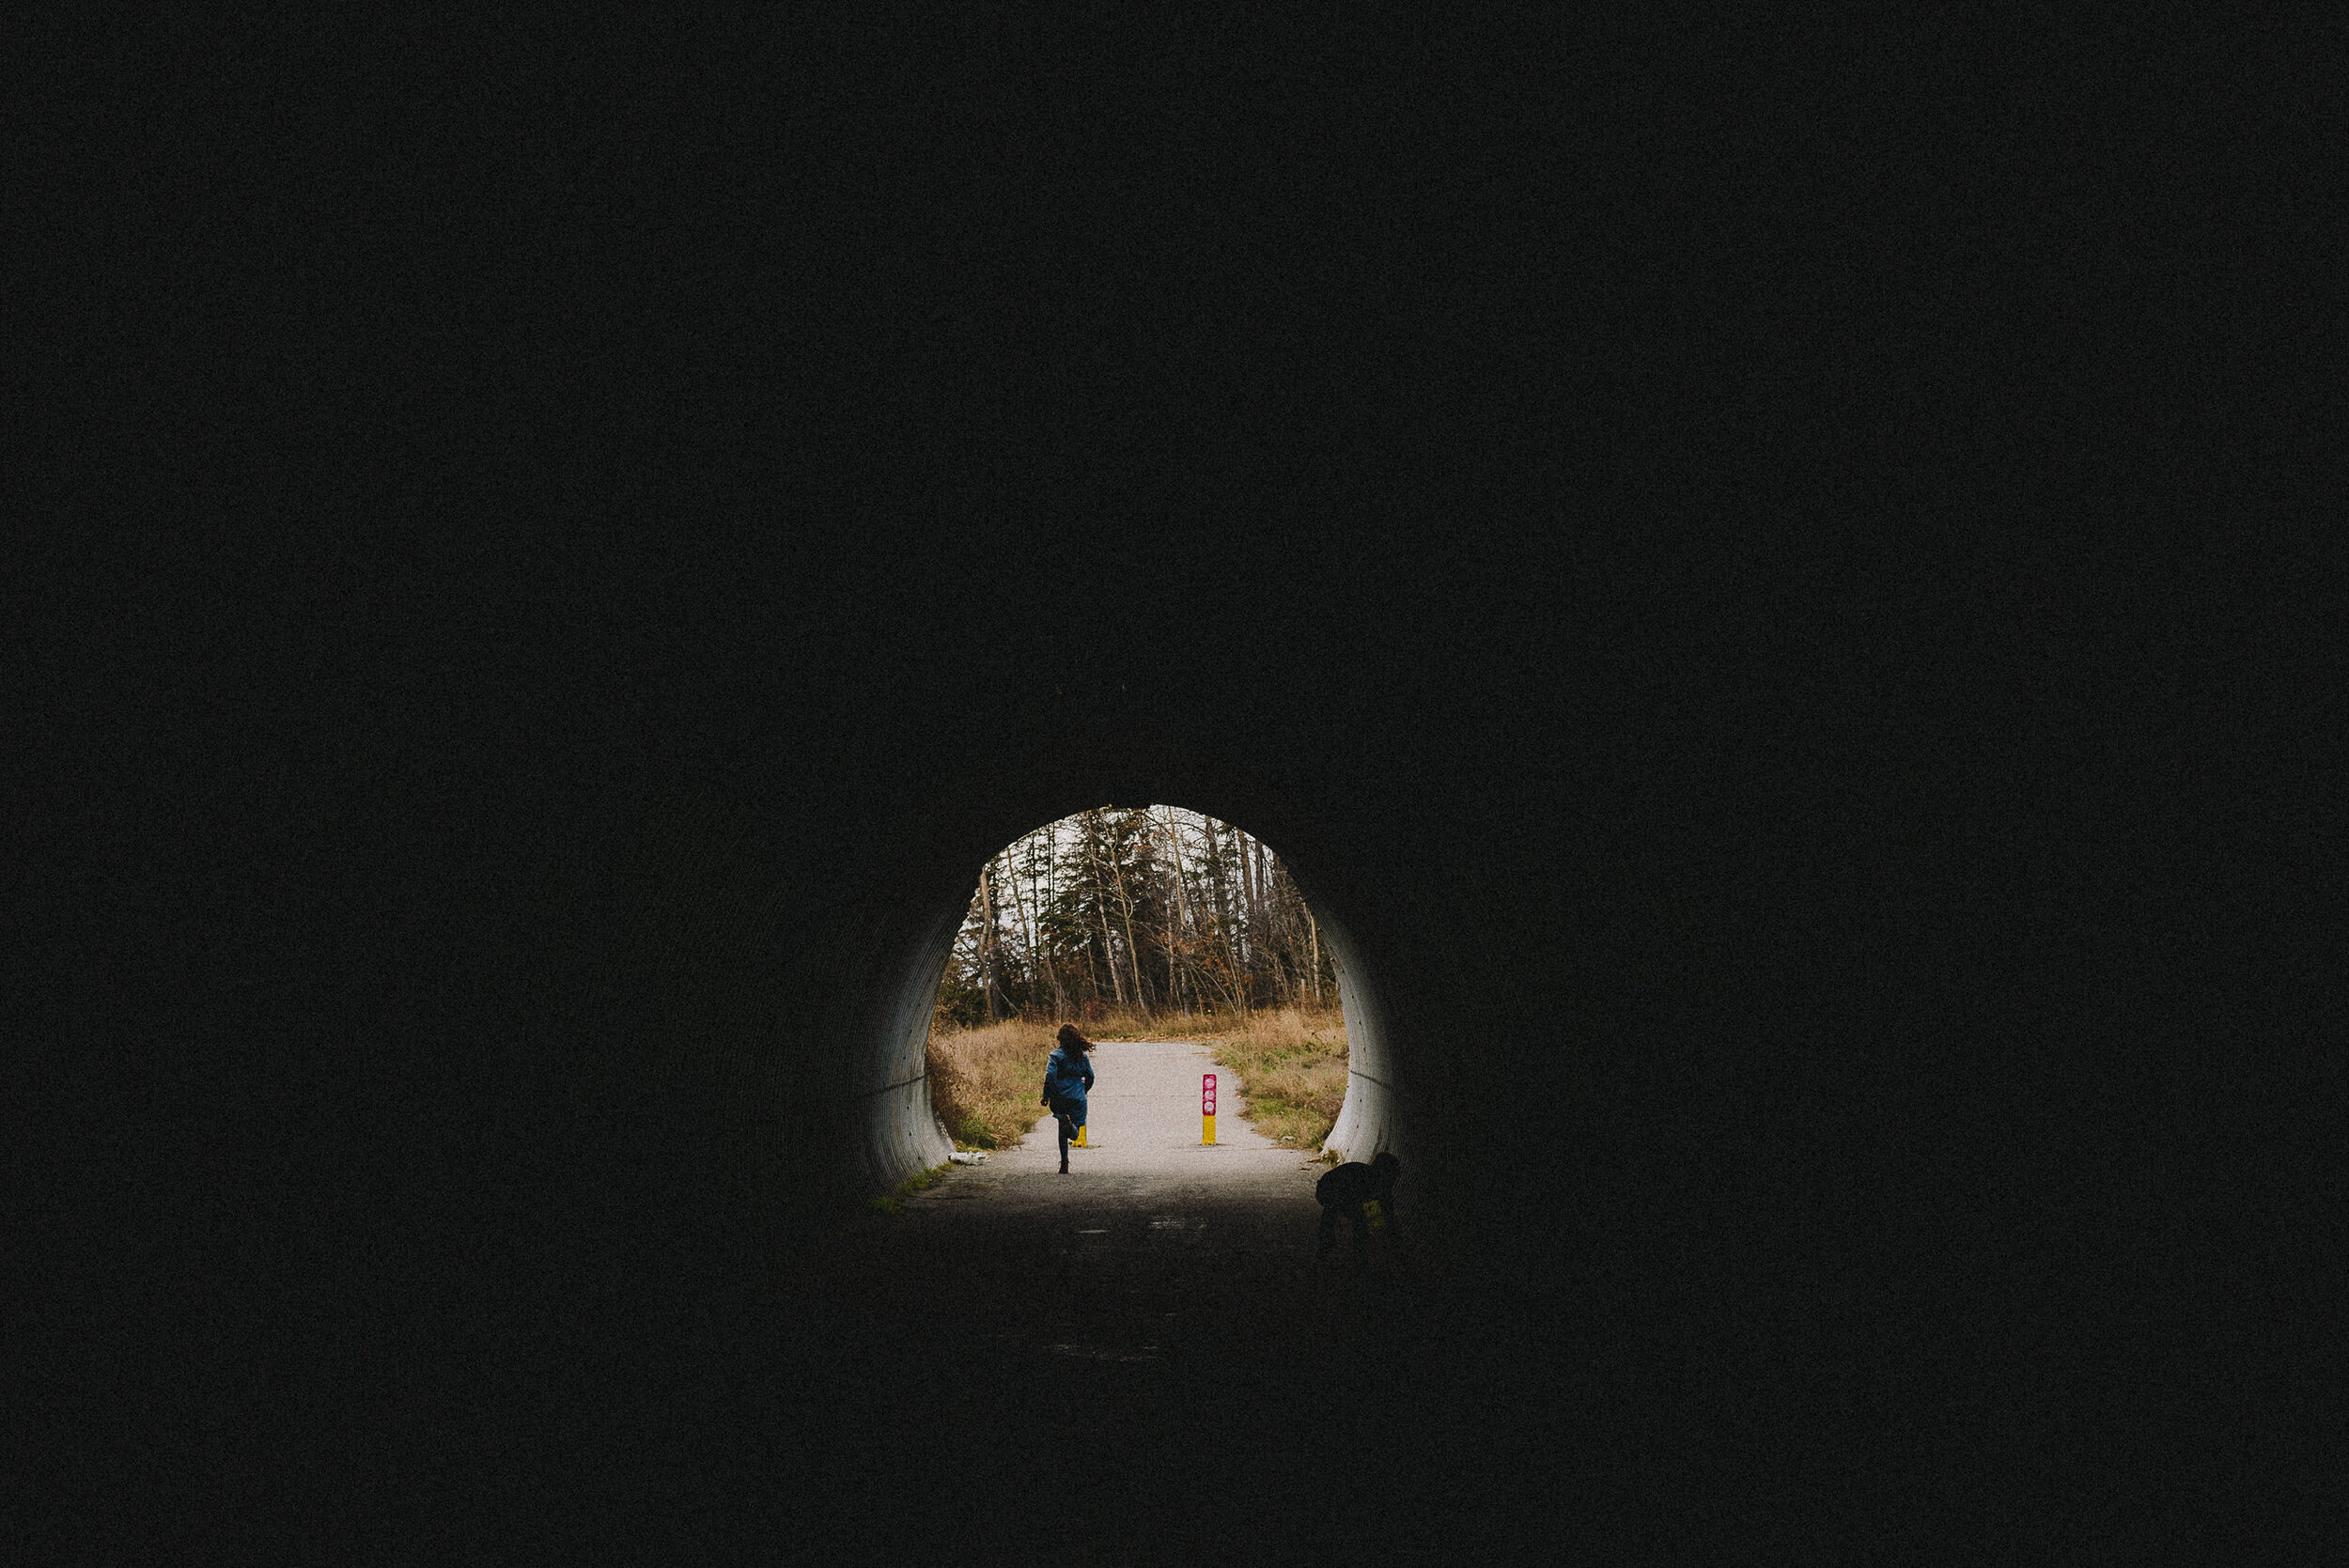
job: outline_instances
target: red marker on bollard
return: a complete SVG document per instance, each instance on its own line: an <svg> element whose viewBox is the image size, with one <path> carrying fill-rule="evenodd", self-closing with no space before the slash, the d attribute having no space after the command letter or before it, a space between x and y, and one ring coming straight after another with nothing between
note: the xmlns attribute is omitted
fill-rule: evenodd
<svg viewBox="0 0 2349 1568"><path fill-rule="evenodd" d="M1217 1109L1217 1076L1211 1073L1203 1075L1203 1146L1216 1145L1215 1122Z"/></svg>

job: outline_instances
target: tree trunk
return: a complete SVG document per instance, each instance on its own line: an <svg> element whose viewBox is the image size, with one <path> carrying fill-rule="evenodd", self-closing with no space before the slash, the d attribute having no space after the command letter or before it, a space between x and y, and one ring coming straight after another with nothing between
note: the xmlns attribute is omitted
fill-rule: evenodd
<svg viewBox="0 0 2349 1568"><path fill-rule="evenodd" d="M1047 907L1052 906L1058 899L1059 843L1059 827L1055 823L1047 829L1050 838L1049 850L1046 862L1046 884L1045 893ZM1066 1012L1068 1000L1064 990L1059 968L1063 955L1055 947L1050 957L1056 998Z"/></svg>
<svg viewBox="0 0 2349 1568"><path fill-rule="evenodd" d="M1134 935L1131 917L1132 908L1130 895L1116 856L1113 839L1111 846L1112 853L1108 857L1111 874L1128 939L1128 966L1136 984L1134 1004L1147 1014L1151 1007L1139 962L1139 949Z"/></svg>
<svg viewBox="0 0 2349 1568"><path fill-rule="evenodd" d="M1304 903L1300 898L1300 905L1304 909L1310 942L1310 970L1313 979L1313 1002L1316 1010L1323 1006L1323 996L1317 926L1309 905Z"/></svg>
<svg viewBox="0 0 2349 1568"><path fill-rule="evenodd" d="M991 893L991 877L994 862L991 859L983 866L979 893L983 924L979 956L982 986L986 999L988 1017L991 1022L1000 1018L999 999L1000 985L994 953L996 930L994 907Z"/></svg>
<svg viewBox="0 0 2349 1568"><path fill-rule="evenodd" d="M1185 870L1174 810L1171 805L1166 807L1166 826L1174 872L1174 906L1171 928L1175 939L1169 944L1170 984L1178 1010L1186 1005L1186 988L1183 976L1177 967L1187 942L1190 924L1185 883Z"/></svg>
<svg viewBox="0 0 2349 1568"><path fill-rule="evenodd" d="M1003 859L1009 877L1009 885L1013 898L1016 925L1021 939L1022 955L1027 976L1026 988L1029 1006L1034 1002L1037 984L1037 962L1033 931L1030 925L1020 887L1019 868L1014 851L1016 845L1005 852Z"/></svg>
<svg viewBox="0 0 2349 1568"><path fill-rule="evenodd" d="M1111 974L1115 1000L1122 1008L1126 1002L1121 973L1115 960L1114 944L1107 912L1108 890L1102 878L1096 831L1098 825L1093 814L1088 814L1085 826L1085 843L1089 864L1092 870L1096 908L1103 946L1104 961Z"/></svg>
<svg viewBox="0 0 2349 1568"><path fill-rule="evenodd" d="M1293 1003L1302 999L1306 946L1298 912L1301 906L1301 898L1286 868L1277 856L1268 851L1268 862L1286 969L1290 979L1291 999Z"/></svg>
<svg viewBox="0 0 2349 1568"><path fill-rule="evenodd" d="M1253 867L1252 842L1245 831L1235 829L1237 846L1243 908L1242 926L1247 972L1252 980L1262 944L1262 929L1258 922L1258 898Z"/></svg>
<svg viewBox="0 0 2349 1568"><path fill-rule="evenodd" d="M1229 845L1217 844L1217 904L1224 907L1224 954L1231 961L1231 986L1244 1015L1251 1001L1248 970L1248 911L1244 908L1245 891L1240 883L1240 830L1225 821L1223 833L1229 833Z"/></svg>

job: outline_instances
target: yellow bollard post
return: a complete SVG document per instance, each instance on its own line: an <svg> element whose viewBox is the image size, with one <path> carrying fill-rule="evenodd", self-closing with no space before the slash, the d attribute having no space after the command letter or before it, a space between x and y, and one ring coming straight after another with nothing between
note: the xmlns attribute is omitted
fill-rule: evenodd
<svg viewBox="0 0 2349 1568"><path fill-rule="evenodd" d="M1213 1146L1216 1142L1215 1132L1217 1079L1215 1074L1203 1075L1202 1100L1203 1126L1203 1146Z"/></svg>
<svg viewBox="0 0 2349 1568"><path fill-rule="evenodd" d="M1216 1145L1215 1126L1216 1118L1213 1113L1204 1113L1203 1118L1203 1145Z"/></svg>
<svg viewBox="0 0 2349 1568"><path fill-rule="evenodd" d="M1089 1147L1087 1137L1088 1126L1081 1125L1073 1147Z"/></svg>

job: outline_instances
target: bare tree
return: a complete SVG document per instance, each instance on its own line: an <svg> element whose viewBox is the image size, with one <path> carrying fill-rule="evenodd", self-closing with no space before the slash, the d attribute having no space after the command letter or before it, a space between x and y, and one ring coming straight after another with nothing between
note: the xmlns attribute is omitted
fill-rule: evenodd
<svg viewBox="0 0 2349 1568"><path fill-rule="evenodd" d="M941 1004L966 1017L1000 1017L1008 1010L1049 1005L1061 1012L1096 1000L1139 1010L1223 1008L1244 1014L1261 998L1322 1006L1327 994L1318 924L1288 868L1271 847L1232 824L1164 804L1140 808L1096 807L1027 834L985 864L952 956Z"/></svg>
<svg viewBox="0 0 2349 1568"><path fill-rule="evenodd" d="M1066 998L1057 968L1039 947L1034 927L1030 919L1021 888L1018 863L1013 861L1011 884L1015 909L1020 930L1030 987L1030 999L1034 1000L1034 983L1040 970L1052 989L1056 1013L1065 1014L1067 1010Z"/></svg>
<svg viewBox="0 0 2349 1568"><path fill-rule="evenodd" d="M1173 938L1169 943L1169 978L1178 1010L1186 1004L1184 975L1177 966L1181 961L1190 924L1188 900L1185 889L1185 871L1179 835L1176 827L1174 807L1165 807L1165 827L1174 874L1172 878L1174 908L1171 912L1170 928Z"/></svg>
<svg viewBox="0 0 2349 1568"><path fill-rule="evenodd" d="M1106 857L1126 931L1128 962L1134 981L1134 1004L1148 1013L1150 1005L1145 985L1139 962L1139 946L1134 938L1132 920L1132 903L1125 877L1119 863L1121 857L1113 852Z"/></svg>
<svg viewBox="0 0 2349 1568"><path fill-rule="evenodd" d="M1084 814L1084 844L1093 877L1096 897L1095 904L1099 924L1104 959L1111 974L1114 998L1121 1007L1126 1001L1123 981L1117 964L1113 939L1107 913L1107 888L1101 873L1097 839L1098 811Z"/></svg>
<svg viewBox="0 0 2349 1568"><path fill-rule="evenodd" d="M1310 968L1314 1005L1317 1008L1323 1004L1320 953L1317 925L1309 904L1304 904L1300 897L1300 903L1304 908L1310 940Z"/></svg>
<svg viewBox="0 0 2349 1568"><path fill-rule="evenodd" d="M996 954L997 922L992 889L994 860L990 859L982 869L979 889L982 921L979 958L981 982L988 1018L992 1020L1002 1017L1003 989L1000 978L1000 964Z"/></svg>

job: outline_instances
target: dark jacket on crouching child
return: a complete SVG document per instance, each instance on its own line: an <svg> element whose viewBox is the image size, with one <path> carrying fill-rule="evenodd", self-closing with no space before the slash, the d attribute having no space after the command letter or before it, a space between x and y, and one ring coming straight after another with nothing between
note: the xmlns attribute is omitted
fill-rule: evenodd
<svg viewBox="0 0 2349 1568"><path fill-rule="evenodd" d="M1333 1245L1341 1216L1348 1222L1357 1246L1363 1245L1373 1231L1393 1238L1392 1190L1400 1171L1400 1161L1392 1153L1380 1153L1370 1164L1349 1163L1340 1165L1324 1175L1316 1185L1315 1196L1322 1207L1316 1251L1327 1252Z"/></svg>

